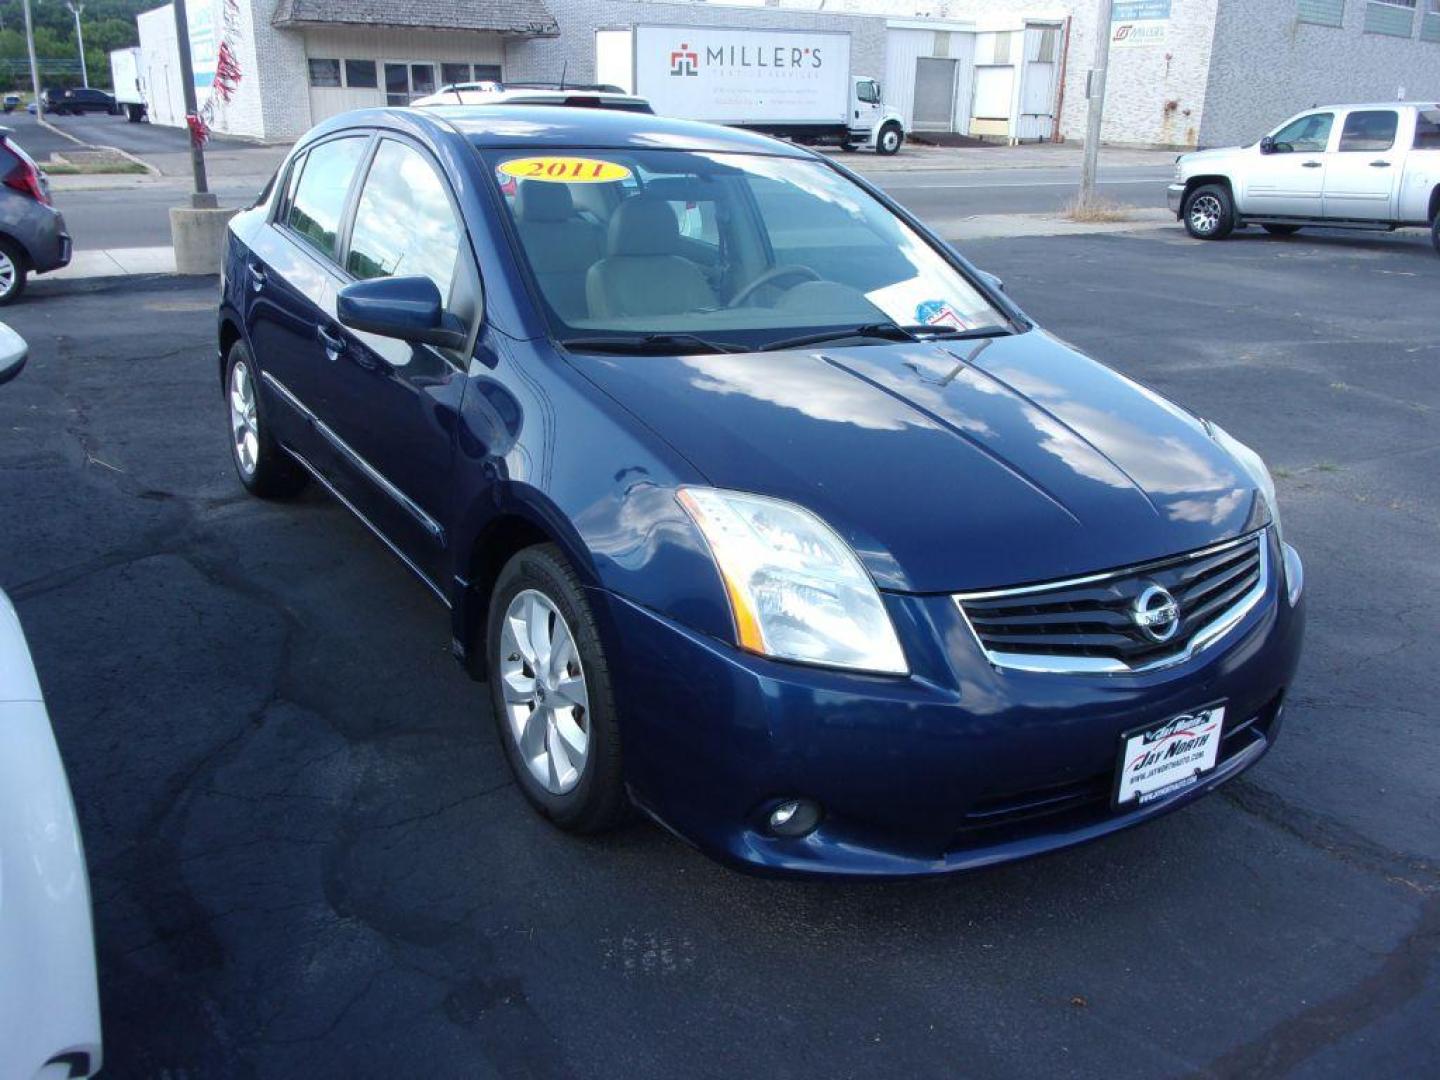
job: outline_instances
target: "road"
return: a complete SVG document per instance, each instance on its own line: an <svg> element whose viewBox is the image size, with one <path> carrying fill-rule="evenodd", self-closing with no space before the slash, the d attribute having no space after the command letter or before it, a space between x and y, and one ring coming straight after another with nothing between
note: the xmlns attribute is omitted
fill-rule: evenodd
<svg viewBox="0 0 1440 1080"><path fill-rule="evenodd" d="M65 214L78 250L157 246L170 243L168 208L183 203L188 190L189 158L181 131L147 124L134 125L114 116L58 117L54 124L91 142L120 147L156 164L166 175L160 182L136 180L130 187L101 190L58 190L55 201ZM1079 177L1076 168L991 168L903 172L865 153L841 157L843 163L868 173L883 189L942 231L960 218L978 215L1058 212L1074 196ZM278 162L284 150L217 138L209 150L211 186L227 205L244 205L256 194ZM1170 166L1122 166L1100 170L1101 193L1115 202L1163 208ZM63 153L67 144L26 117L14 123L21 145L38 147L44 157L53 149Z"/></svg>
<svg viewBox="0 0 1440 1080"><path fill-rule="evenodd" d="M1431 1075L1440 1056L1440 744L1433 693L1440 520L1440 361L1433 304L1440 267L1424 236L1242 238L1202 245L1172 228L1128 235L975 241L970 249L1046 327L1251 441L1276 467L1286 531L1308 561L1308 649L1275 751L1242 780L1180 813L1078 850L952 880L868 886L762 881L726 871L647 823L598 840L563 836L541 822L510 783L483 692L448 658L449 622L420 586L343 509L313 492L291 504L243 496L230 466L214 355L214 283L124 282L37 292L5 315L32 343L32 366L0 395L0 581L14 597L32 645L85 833L96 910L108 1077L320 1075L579 1078L882 1077L1408 1077ZM905 477L921 505L944 494Z"/></svg>

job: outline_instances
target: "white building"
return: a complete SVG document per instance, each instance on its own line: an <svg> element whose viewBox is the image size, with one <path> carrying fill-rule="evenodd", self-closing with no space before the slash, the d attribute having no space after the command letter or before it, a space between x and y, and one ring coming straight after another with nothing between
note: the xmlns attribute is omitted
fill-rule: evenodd
<svg viewBox="0 0 1440 1080"><path fill-rule="evenodd" d="M446 83L478 79L595 81L596 33L644 24L732 26L843 31L851 35L854 72L876 77L917 134L948 132L1000 140L1081 139L1085 128L1087 82L1098 31L1094 0L777 0L778 6L677 0L186 0L200 93L209 124L218 132L278 140L292 139L320 120L352 107L405 103ZM1440 0L1116 0L1103 139L1118 144L1186 147L1248 141L1289 114L1321 101L1440 98ZM142 73L155 123L183 123L171 7L140 15ZM240 71L230 101L213 96L212 82L221 42Z"/></svg>

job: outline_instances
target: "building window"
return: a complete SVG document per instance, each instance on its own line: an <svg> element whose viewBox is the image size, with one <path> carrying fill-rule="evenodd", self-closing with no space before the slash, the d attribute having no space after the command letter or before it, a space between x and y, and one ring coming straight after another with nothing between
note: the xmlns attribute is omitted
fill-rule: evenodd
<svg viewBox="0 0 1440 1080"><path fill-rule="evenodd" d="M478 82L486 81L501 82L501 66L492 64L475 64L474 69L474 80Z"/></svg>
<svg viewBox="0 0 1440 1080"><path fill-rule="evenodd" d="M1420 38L1424 41L1434 43L1440 43L1440 0L1430 0L1421 23Z"/></svg>
<svg viewBox="0 0 1440 1080"><path fill-rule="evenodd" d="M377 64L372 60L345 60L346 85L354 89L364 88L369 89L378 88Z"/></svg>
<svg viewBox="0 0 1440 1080"><path fill-rule="evenodd" d="M1297 17L1299 22L1339 28L1343 26L1345 5L1344 0L1297 0Z"/></svg>
<svg viewBox="0 0 1440 1080"><path fill-rule="evenodd" d="M341 68L339 59L310 59L308 63L309 67L309 78L311 87L338 87L342 86L341 77Z"/></svg>
<svg viewBox="0 0 1440 1080"><path fill-rule="evenodd" d="M1055 61L1057 49L1058 33L1058 27L1047 27L1041 31L1037 47L1036 61L1050 63Z"/></svg>
<svg viewBox="0 0 1440 1080"><path fill-rule="evenodd" d="M411 63L410 68L412 94L418 97L432 94L436 91L435 74L435 66L430 63Z"/></svg>
<svg viewBox="0 0 1440 1080"><path fill-rule="evenodd" d="M1408 38L1412 36L1414 17L1417 0L1368 0L1366 10L1364 29L1366 33Z"/></svg>
<svg viewBox="0 0 1440 1080"><path fill-rule="evenodd" d="M471 81L471 69L468 63L441 63L441 83L447 85L454 85L467 83Z"/></svg>
<svg viewBox="0 0 1440 1080"><path fill-rule="evenodd" d="M995 34L994 41L993 63L998 65L1009 64L1010 58L1011 32L999 32Z"/></svg>

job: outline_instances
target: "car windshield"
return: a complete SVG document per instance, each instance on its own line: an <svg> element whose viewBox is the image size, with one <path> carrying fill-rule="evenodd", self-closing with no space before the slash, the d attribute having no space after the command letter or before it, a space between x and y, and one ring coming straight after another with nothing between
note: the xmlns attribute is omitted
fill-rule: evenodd
<svg viewBox="0 0 1440 1080"><path fill-rule="evenodd" d="M487 155L527 261L547 307L557 339L591 345L608 336L623 340L759 349L854 333L857 341L938 334L975 336L1006 332L1008 321L940 252L873 197L822 162L777 156L658 150L495 151Z"/></svg>

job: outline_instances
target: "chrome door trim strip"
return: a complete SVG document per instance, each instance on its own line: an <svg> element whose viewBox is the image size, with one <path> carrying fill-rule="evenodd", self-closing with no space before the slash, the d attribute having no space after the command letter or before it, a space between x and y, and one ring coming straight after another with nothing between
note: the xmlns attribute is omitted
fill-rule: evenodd
<svg viewBox="0 0 1440 1080"><path fill-rule="evenodd" d="M1132 666L1114 658L1011 653L992 651L984 645L965 611L960 594L953 597L957 611L976 644L995 668L1045 674L1116 675L1145 674L1184 663L1225 637L1263 598L1269 583L1269 547L1265 534L1267 528L1234 541L1192 553L1191 557L1200 557L1258 537L1259 571L1256 584L1232 605L1194 635L1182 650L1138 666ZM1106 574L1091 578L1075 579L1066 583L1070 585L1111 578L1117 574ZM1143 572L1144 567L1157 565L1153 562L1120 574ZM983 595L1015 595L1008 591ZM971 598L982 594L970 594Z"/></svg>
<svg viewBox="0 0 1440 1080"><path fill-rule="evenodd" d="M283 383L266 371L261 371L261 378L279 393L309 421L326 440L382 491L411 515L434 540L444 544L444 530L438 522L356 451L310 409Z"/></svg>
<svg viewBox="0 0 1440 1080"><path fill-rule="evenodd" d="M281 447L380 540L392 553L422 581L448 609L453 606L439 586L396 545L361 511L312 464L302 455L288 446Z"/></svg>
<svg viewBox="0 0 1440 1080"><path fill-rule="evenodd" d="M1241 545L1252 540L1265 530L1266 526L1242 536L1193 551L1153 560L1116 570L1039 584L952 594L956 600L983 600L1019 596L1095 583L1119 577L1143 573L1150 569L1181 561L1199 558Z"/></svg>

